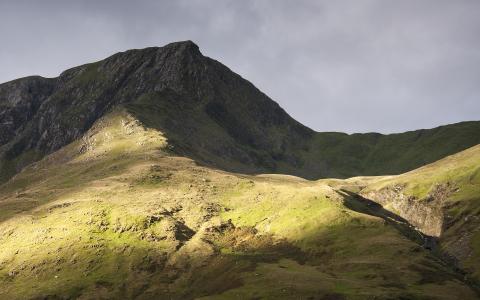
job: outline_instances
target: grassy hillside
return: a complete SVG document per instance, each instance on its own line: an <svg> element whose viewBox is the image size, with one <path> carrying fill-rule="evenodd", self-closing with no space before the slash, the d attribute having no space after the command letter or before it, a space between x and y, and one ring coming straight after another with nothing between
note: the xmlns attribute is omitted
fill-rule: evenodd
<svg viewBox="0 0 480 300"><path fill-rule="evenodd" d="M458 152L480 143L480 122L464 122L430 129L419 130L402 133L385 135L374 133L348 135L343 133L316 133L313 138L309 147L309 151L302 153L303 160L308 164L317 161L323 162L326 177L344 178L362 175L390 175L403 173L436 161L444 157Z"/></svg>
<svg viewBox="0 0 480 300"><path fill-rule="evenodd" d="M230 173L200 166L190 159L171 155L171 146L163 133L144 126L124 109L101 118L84 137L28 167L0 188L0 299L64 298L93 299L155 298L184 299L250 299L476 299L476 293L463 282L463 278L384 219L362 212L361 203L338 189L339 181L310 181L286 175L265 175L253 176Z"/></svg>

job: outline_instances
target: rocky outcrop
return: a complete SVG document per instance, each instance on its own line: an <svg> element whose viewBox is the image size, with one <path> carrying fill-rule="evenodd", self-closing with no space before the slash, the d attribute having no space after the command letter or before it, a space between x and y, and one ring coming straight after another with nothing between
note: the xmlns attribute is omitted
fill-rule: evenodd
<svg viewBox="0 0 480 300"><path fill-rule="evenodd" d="M411 224L416 227L419 231L428 236L439 237L443 234L445 220L444 207L444 203L451 191L450 184L446 184L436 185L425 199L418 199L415 197L406 195L403 191L404 186L400 185L390 186L384 188L378 191L370 191L362 194L362 196L378 203L392 211L408 221Z"/></svg>
<svg viewBox="0 0 480 300"><path fill-rule="evenodd" d="M0 146L13 139L17 133L21 132L22 128L30 121L37 112L41 105L52 93L56 84L56 79L48 79L36 76L19 79L0 85Z"/></svg>

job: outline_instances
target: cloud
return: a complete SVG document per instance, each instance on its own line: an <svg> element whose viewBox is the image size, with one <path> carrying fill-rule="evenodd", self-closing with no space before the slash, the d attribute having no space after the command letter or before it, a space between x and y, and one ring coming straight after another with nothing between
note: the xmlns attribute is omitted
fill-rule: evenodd
<svg viewBox="0 0 480 300"><path fill-rule="evenodd" d="M91 1L19 1L0 1L0 32L2 39L0 50L0 82L32 74L55 77L64 69L106 57L116 52L128 49L163 45L173 41L191 39L199 45L203 53L222 62L252 82L278 102L297 120L319 131L365 132L369 131L396 132L420 128L426 128L459 121L480 119L480 2L475 0L430 0L294 1L236 1L232 0L126 1L117 0Z"/></svg>

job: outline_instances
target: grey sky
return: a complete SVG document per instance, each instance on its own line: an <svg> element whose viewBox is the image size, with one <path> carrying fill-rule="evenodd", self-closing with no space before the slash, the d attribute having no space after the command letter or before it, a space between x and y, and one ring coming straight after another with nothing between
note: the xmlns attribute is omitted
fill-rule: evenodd
<svg viewBox="0 0 480 300"><path fill-rule="evenodd" d="M203 54L219 60L250 81L276 101L297 120L318 131L368 132L373 131L388 133L435 126L466 120L480 120L480 0L408 0L262 1L214 0L140 1L102 0L90 1L44 0L40 1L0 0L0 82L35 74L51 77L70 67L101 59L119 51L150 46L160 46L173 41L190 39L198 44Z"/></svg>

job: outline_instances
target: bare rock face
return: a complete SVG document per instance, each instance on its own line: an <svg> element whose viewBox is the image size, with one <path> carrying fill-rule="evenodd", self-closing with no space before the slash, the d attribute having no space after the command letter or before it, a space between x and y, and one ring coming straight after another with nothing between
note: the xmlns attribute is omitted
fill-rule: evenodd
<svg viewBox="0 0 480 300"><path fill-rule="evenodd" d="M40 77L28 77L12 81L1 85L0 86L0 146L13 139L15 136L37 112L42 103L48 98L53 91L56 83L56 79L47 79Z"/></svg>
<svg viewBox="0 0 480 300"><path fill-rule="evenodd" d="M402 191L404 187L399 185L391 187L386 187L379 191L373 191L363 194L365 198L370 199L393 211L413 225L421 232L426 235L434 237L440 237L444 230L445 218L444 207L444 203L451 191L451 187L448 184L436 185L429 196L424 199L418 199L414 197L405 195Z"/></svg>

